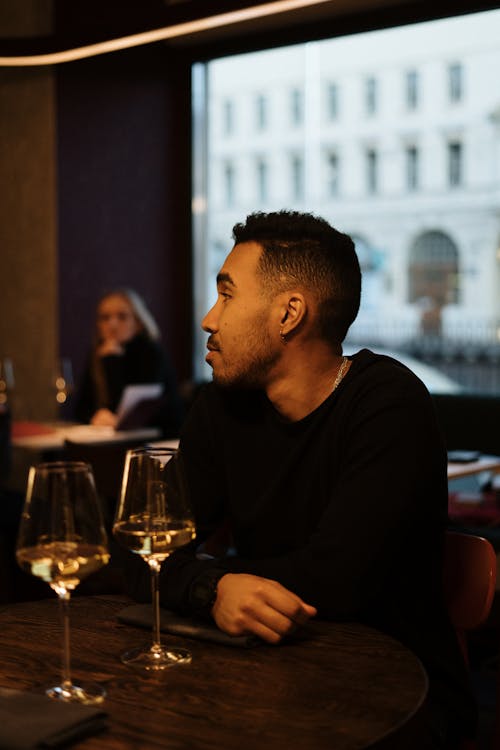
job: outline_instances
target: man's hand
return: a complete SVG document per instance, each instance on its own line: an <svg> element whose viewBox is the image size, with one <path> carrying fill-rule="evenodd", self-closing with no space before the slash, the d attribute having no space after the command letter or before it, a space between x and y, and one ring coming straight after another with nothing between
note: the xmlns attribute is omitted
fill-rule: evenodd
<svg viewBox="0 0 500 750"><path fill-rule="evenodd" d="M254 634L271 644L278 644L284 636L292 632L297 626L305 623L317 613L316 609L302 601L298 596L275 581L247 574L232 574L228 573L219 580L217 588L217 597L211 612L218 627L230 635Z"/></svg>

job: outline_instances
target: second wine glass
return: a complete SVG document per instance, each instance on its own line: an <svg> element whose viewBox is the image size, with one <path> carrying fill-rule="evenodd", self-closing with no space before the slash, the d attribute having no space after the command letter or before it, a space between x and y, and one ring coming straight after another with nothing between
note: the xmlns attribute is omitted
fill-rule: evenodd
<svg viewBox="0 0 500 750"><path fill-rule="evenodd" d="M148 671L159 671L175 665L190 663L192 654L185 649L162 646L160 639L160 620L159 577L162 563L174 550L187 544L195 538L195 523L189 504L182 456L178 449L168 448L141 448L128 451L125 465L120 499L113 526L113 533L118 542L143 558L149 566L151 574L153 613L153 641L151 645L126 652L121 658L123 662L131 666Z"/></svg>
<svg viewBox="0 0 500 750"><path fill-rule="evenodd" d="M105 696L105 690L98 684L76 685L72 682L70 668L69 605L71 594L83 579L109 562L106 534L91 467L87 463L73 461L46 462L30 469L26 498L20 523L16 551L17 562L23 570L46 581L59 597L63 623L63 656L62 683L46 690L47 695L53 699L90 705L101 703Z"/></svg>

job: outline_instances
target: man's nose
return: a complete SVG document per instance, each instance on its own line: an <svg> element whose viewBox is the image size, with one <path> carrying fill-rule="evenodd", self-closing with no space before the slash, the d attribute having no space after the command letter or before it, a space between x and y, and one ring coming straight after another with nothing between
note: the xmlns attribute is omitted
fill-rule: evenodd
<svg viewBox="0 0 500 750"><path fill-rule="evenodd" d="M204 331L208 333L213 333L217 331L218 327L217 320L218 317L216 313L217 302L206 314L202 321L201 326Z"/></svg>

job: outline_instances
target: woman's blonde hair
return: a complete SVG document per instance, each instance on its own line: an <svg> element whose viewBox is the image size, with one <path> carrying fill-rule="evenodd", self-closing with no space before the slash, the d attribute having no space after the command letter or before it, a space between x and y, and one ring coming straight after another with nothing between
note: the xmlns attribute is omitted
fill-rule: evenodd
<svg viewBox="0 0 500 750"><path fill-rule="evenodd" d="M126 300L130 306L137 321L140 327L151 340L158 340L160 337L160 330L153 316L148 309L144 301L140 295L132 289L125 287L122 287L109 291L102 295L97 304L96 309L98 309L101 303L106 299L113 296L119 296Z"/></svg>

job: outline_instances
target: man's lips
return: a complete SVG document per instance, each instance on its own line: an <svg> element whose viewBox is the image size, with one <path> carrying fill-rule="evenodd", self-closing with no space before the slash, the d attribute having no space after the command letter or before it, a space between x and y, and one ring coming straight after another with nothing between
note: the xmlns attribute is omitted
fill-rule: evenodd
<svg viewBox="0 0 500 750"><path fill-rule="evenodd" d="M211 338L209 338L206 345L209 352L215 351L219 351L219 348Z"/></svg>
<svg viewBox="0 0 500 750"><path fill-rule="evenodd" d="M212 342L208 340L207 345L208 353L205 358L205 360L209 365L215 353L219 352L219 348Z"/></svg>

